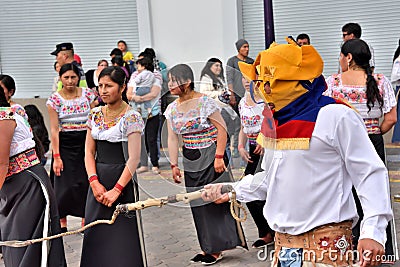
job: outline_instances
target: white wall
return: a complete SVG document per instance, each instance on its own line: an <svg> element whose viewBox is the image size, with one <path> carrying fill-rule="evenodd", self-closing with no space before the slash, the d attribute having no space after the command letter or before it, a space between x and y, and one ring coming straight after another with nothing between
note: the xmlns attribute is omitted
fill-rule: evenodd
<svg viewBox="0 0 400 267"><path fill-rule="evenodd" d="M196 0L148 0L150 10L149 15L151 19L151 38L147 37L146 43L151 41L159 59L165 63L170 67L178 63L183 63L202 62L195 65L203 68L203 63L207 61L210 57L216 57L225 63L230 56L237 54L234 43L238 40L237 0L204 0L200 1ZM139 19L139 25L144 22ZM138 7L140 2L144 0L138 0ZM141 39L144 34L139 34Z"/></svg>

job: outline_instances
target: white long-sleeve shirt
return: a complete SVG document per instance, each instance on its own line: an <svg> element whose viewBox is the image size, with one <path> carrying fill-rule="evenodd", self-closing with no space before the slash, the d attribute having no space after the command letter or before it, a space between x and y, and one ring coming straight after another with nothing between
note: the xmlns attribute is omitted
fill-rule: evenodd
<svg viewBox="0 0 400 267"><path fill-rule="evenodd" d="M364 218L361 224L361 232L360 239L367 238L373 239L384 245L386 240L385 230L388 222L392 217L392 212L390 202L388 173L385 166L377 154L367 134L362 118L353 110L343 105L334 104L325 106L320 110L310 142L310 150L287 150L265 151L263 165L265 171L254 176L247 176L235 185L238 200L247 202L259 199L266 200L264 215L273 230L294 235L302 234L318 226L326 224L352 220L354 225L358 219L355 203L351 191L354 184L363 207Z"/></svg>

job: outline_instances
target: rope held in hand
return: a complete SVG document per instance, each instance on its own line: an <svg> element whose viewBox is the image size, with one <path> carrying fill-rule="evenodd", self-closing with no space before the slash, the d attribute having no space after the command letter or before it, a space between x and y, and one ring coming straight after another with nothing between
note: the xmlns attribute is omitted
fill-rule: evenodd
<svg viewBox="0 0 400 267"><path fill-rule="evenodd" d="M113 214L111 219L109 220L98 220L88 224L81 228L76 230L70 231L47 237L40 238L23 241L14 240L6 241L0 241L0 246L19 247L23 247L37 243L45 241L47 241L65 236L76 234L84 231L89 228L98 224L108 224L110 225L114 223L116 219L119 214L119 210L117 209L116 209Z"/></svg>
<svg viewBox="0 0 400 267"><path fill-rule="evenodd" d="M117 206L110 220L101 219L90 223L79 229L51 236L40 238L23 241L14 240L4 241L0 241L0 246L17 247L23 247L42 242L62 237L79 233L84 231L87 229L99 224L104 224L113 225L118 215L122 213L127 213L130 211L134 211L143 209L149 207L156 206L160 207L168 203L175 203L181 201L188 203L193 200L201 198L201 194L205 189L194 191L194 192L172 195L164 198L156 199L149 199L142 201L138 201L134 203L124 204L117 205ZM237 202L236 197L236 193L230 185L224 185L221 192L225 193L229 192L231 193L230 200L230 211L232 216L236 221L240 222L244 222L247 218L247 213L245 209L241 204ZM240 211L238 210L243 210L243 217L241 218L235 213Z"/></svg>

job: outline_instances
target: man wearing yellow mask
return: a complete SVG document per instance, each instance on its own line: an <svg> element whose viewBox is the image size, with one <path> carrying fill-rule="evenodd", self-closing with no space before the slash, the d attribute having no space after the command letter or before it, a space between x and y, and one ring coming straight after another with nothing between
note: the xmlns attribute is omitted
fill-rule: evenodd
<svg viewBox="0 0 400 267"><path fill-rule="evenodd" d="M267 90L259 90L265 101L274 105L273 118L264 117L262 129L257 141L264 146L266 155L272 155L272 161L268 162L264 156L263 171L253 176L246 176L234 186L238 200L245 202L257 200L266 200L264 215L272 229L276 231L274 265L279 261L282 267L299 267L364 266L378 266L383 259L387 223L393 217L390 203L387 171L369 139L361 117L347 105L340 101L321 95L327 86L322 75L323 62L317 51L310 45L300 47L292 40L288 39L289 44L272 44L270 48L259 53L253 65L243 64L239 65L245 78L259 83L259 87ZM351 230L358 220L356 208L351 191L353 184L359 194L365 215L361 225L361 234L358 248L353 248ZM220 194L222 185L206 185L203 200L222 202L229 199L228 194ZM275 135L271 133L275 125ZM360 259L353 259L358 255Z"/></svg>

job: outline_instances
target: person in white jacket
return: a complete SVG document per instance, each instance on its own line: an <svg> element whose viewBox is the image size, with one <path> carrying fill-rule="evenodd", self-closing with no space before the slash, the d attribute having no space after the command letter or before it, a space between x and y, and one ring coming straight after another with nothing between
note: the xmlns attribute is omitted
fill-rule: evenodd
<svg viewBox="0 0 400 267"><path fill-rule="evenodd" d="M231 155L230 146L230 139L229 137L239 130L240 126L240 118L229 104L230 93L226 85L225 81L223 65L221 61L217 58L210 58L206 64L203 68L201 73L200 80L199 91L204 94L216 100L218 104L221 108L221 114L225 122L227 128L228 138L226 149L229 159Z"/></svg>

